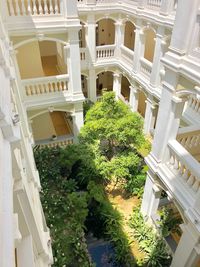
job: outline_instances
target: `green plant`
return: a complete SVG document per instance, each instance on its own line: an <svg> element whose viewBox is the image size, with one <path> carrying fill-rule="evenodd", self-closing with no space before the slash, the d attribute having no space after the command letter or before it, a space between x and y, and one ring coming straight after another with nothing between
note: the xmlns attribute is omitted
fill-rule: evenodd
<svg viewBox="0 0 200 267"><path fill-rule="evenodd" d="M182 221L181 217L177 214L174 213L173 209L165 207L162 207L158 212L159 216L160 214L160 220L158 221L159 227L160 225L161 232L164 237L168 236L172 231L172 233L174 232L179 233L177 234L181 235L181 232L179 226L182 222Z"/></svg>
<svg viewBox="0 0 200 267"><path fill-rule="evenodd" d="M139 208L133 209L133 213L129 223L130 226L133 230L133 235L136 240L138 240L140 249L146 253L145 264L149 267L166 267L170 266L171 258L171 257L168 252L166 245L162 238L158 235L152 227L147 225L144 220L142 215L139 210Z"/></svg>

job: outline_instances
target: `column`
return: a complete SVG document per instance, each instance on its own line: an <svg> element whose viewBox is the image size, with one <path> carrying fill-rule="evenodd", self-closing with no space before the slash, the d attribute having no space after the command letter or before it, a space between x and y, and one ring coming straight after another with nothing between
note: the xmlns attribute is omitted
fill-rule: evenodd
<svg viewBox="0 0 200 267"><path fill-rule="evenodd" d="M134 84L134 86L132 85L128 88L130 88L130 105L131 109L133 112L137 112L138 108L139 95L138 90Z"/></svg>
<svg viewBox="0 0 200 267"><path fill-rule="evenodd" d="M86 46L88 50L89 57L91 64L95 63L96 59L96 29L97 25L95 21L95 16L93 15L88 15L86 27L86 37L85 35L86 42Z"/></svg>
<svg viewBox="0 0 200 267"><path fill-rule="evenodd" d="M33 267L35 266L34 257L33 251L34 251L32 242L32 238L31 235L23 237L23 238L17 247L17 262L20 267L26 267L28 266Z"/></svg>
<svg viewBox="0 0 200 267"><path fill-rule="evenodd" d="M144 217L148 218L152 218L152 215L156 215L159 204L160 199L161 195L161 190L155 183L155 175L149 171L148 170L144 191L141 208L141 211Z"/></svg>
<svg viewBox="0 0 200 267"><path fill-rule="evenodd" d="M161 61L160 61L164 54L166 48L166 44L163 39L165 30L164 27L160 26L159 25L158 30L156 35L156 39L155 48L153 61L151 74L150 79L150 84L155 87L159 86L161 81L160 77L161 65L162 67Z"/></svg>
<svg viewBox="0 0 200 267"><path fill-rule="evenodd" d="M167 144L170 139L176 139L177 134L184 106L185 101L175 96L174 95L175 89L177 85L178 79L178 74L177 74L170 70L166 69L165 81L163 85L162 93L159 108L157 122L154 137L152 149L152 153L155 159L159 162L164 159L164 155L166 152Z"/></svg>
<svg viewBox="0 0 200 267"><path fill-rule="evenodd" d="M81 75L80 58L80 54L79 43L78 32L80 28L81 27L78 27L68 30L68 34L69 42L68 46L65 47L67 54L66 52L68 70L69 78L69 90L74 96L79 95L80 98L80 96L83 98L82 90L81 85Z"/></svg>
<svg viewBox="0 0 200 267"><path fill-rule="evenodd" d="M144 33L142 29L142 21L138 19L137 19L136 23L135 38L135 43L134 56L133 67L133 71L136 73L140 71L140 58L143 57L144 53L145 45L145 38Z"/></svg>
<svg viewBox="0 0 200 267"><path fill-rule="evenodd" d="M176 13L176 18L173 30L170 47L174 52L180 55L185 55L185 54L188 50L190 46L192 35L193 32L199 6L199 0L194 0L190 1L186 0L181 0L183 1L178 1L178 3ZM186 19L186 18L190 18L191 19Z"/></svg>
<svg viewBox="0 0 200 267"><path fill-rule="evenodd" d="M117 100L121 94L121 84L122 74L120 73L114 73L113 76L113 92L115 92L116 98Z"/></svg>
<svg viewBox="0 0 200 267"><path fill-rule="evenodd" d="M121 21L119 21L115 23L115 46L116 44L115 56L118 58L122 57L121 56L121 45L125 44L124 43L124 38L125 24Z"/></svg>
<svg viewBox="0 0 200 267"><path fill-rule="evenodd" d="M150 130L151 130L153 126L153 122L155 121L155 114L154 110L155 108L155 104L152 100L151 98L147 98L146 102L146 106L144 122L144 133L146 134L150 134Z"/></svg>
<svg viewBox="0 0 200 267"><path fill-rule="evenodd" d="M96 79L97 79L95 70L96 69L92 68L90 70L89 68L88 84L88 97L90 101L95 102L96 102L97 98L96 91Z"/></svg>
<svg viewBox="0 0 200 267"><path fill-rule="evenodd" d="M200 234L199 232L195 230L195 226L194 226L189 223L181 226L183 233L179 242L172 261L171 266L172 267L196 267L198 262L200 259L200 255L199 242Z"/></svg>
<svg viewBox="0 0 200 267"><path fill-rule="evenodd" d="M77 0L72 0L68 1L61 1L60 6L61 4L60 9L61 7L61 13L64 13L65 17L70 18L78 18L78 11L77 4Z"/></svg>
<svg viewBox="0 0 200 267"><path fill-rule="evenodd" d="M84 123L83 118L83 107L82 103L76 103L74 106L74 113L72 115L73 122L73 126L74 142L77 143L78 141L78 135L80 131L80 130Z"/></svg>

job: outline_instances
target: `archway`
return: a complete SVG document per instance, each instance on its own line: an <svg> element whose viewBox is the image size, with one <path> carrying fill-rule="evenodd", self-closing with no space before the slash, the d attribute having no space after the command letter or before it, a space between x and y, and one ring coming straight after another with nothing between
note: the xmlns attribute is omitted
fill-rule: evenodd
<svg viewBox="0 0 200 267"><path fill-rule="evenodd" d="M82 91L84 95L85 98L88 98L88 89L87 76L85 75L81 75L81 81Z"/></svg>
<svg viewBox="0 0 200 267"><path fill-rule="evenodd" d="M85 48L86 47L85 32L85 24L82 22L80 22L81 26L81 29L79 31L79 44L80 48Z"/></svg>
<svg viewBox="0 0 200 267"><path fill-rule="evenodd" d="M154 53L155 47L155 40L156 36L154 31L150 28L144 31L145 39L145 45L144 58L151 62L153 62Z"/></svg>
<svg viewBox="0 0 200 267"><path fill-rule="evenodd" d="M30 42L27 42L17 48L18 51L17 56L17 60L21 79L27 79L39 77L49 76L53 76L61 74L67 74L67 66L64 60L64 43L52 41L48 40L40 41L34 39Z"/></svg>
<svg viewBox="0 0 200 267"><path fill-rule="evenodd" d="M143 118L145 117L146 106L146 102L147 98L145 94L142 90L139 90L138 95L138 111Z"/></svg>
<svg viewBox="0 0 200 267"><path fill-rule="evenodd" d="M36 116L34 116L31 120L31 124L33 136L35 141L40 141L38 142L45 141L50 141L54 139L55 138L71 136L73 135L73 124L71 114L67 112L59 111L53 111L51 112L47 110L47 111L40 113Z"/></svg>
<svg viewBox="0 0 200 267"><path fill-rule="evenodd" d="M97 91L97 97L102 95L103 88L104 89L108 91L112 91L113 89L113 73L110 71L105 71L107 72L102 72L98 74L96 85Z"/></svg>
<svg viewBox="0 0 200 267"><path fill-rule="evenodd" d="M135 29L136 29L134 24L132 22L128 21L126 21L125 26L124 41L124 46L134 51L135 41Z"/></svg>
<svg viewBox="0 0 200 267"><path fill-rule="evenodd" d="M121 95L124 97L125 101L129 102L130 98L130 82L128 80L125 76L122 76L121 85Z"/></svg>
<svg viewBox="0 0 200 267"><path fill-rule="evenodd" d="M111 19L103 19L97 22L96 35L96 46L111 45L115 43L115 25L113 20Z"/></svg>

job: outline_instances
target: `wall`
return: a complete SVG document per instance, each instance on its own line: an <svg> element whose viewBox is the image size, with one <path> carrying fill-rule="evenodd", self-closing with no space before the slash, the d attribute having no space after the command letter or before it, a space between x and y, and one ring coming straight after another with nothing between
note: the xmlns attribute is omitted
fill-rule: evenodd
<svg viewBox="0 0 200 267"><path fill-rule="evenodd" d="M48 41L41 41L43 42L39 42L39 44L40 52L41 56L52 56L57 54L57 51L56 42Z"/></svg>
<svg viewBox="0 0 200 267"><path fill-rule="evenodd" d="M97 33L96 41L97 45L97 46L102 45L110 45L115 43L115 28L114 21L110 19L103 19L98 22Z"/></svg>
<svg viewBox="0 0 200 267"><path fill-rule="evenodd" d="M31 120L33 121L31 125L32 126L33 136L36 141L39 140L45 139L49 139L53 136L51 135L56 135L56 134L51 118L49 113L47 112Z"/></svg>
<svg viewBox="0 0 200 267"><path fill-rule="evenodd" d="M18 48L17 58L20 74L22 79L25 79L39 77L43 77L44 75L41 59L39 46L38 42L34 41Z"/></svg>
<svg viewBox="0 0 200 267"><path fill-rule="evenodd" d="M150 61L151 62L153 62L154 53L155 45L155 40L154 40L156 36L155 35L154 31L150 29L145 31L145 47L144 58Z"/></svg>
<svg viewBox="0 0 200 267"><path fill-rule="evenodd" d="M130 23L132 22L127 21L125 27L124 43L125 46L132 50L134 50L135 36L135 28L134 24Z"/></svg>
<svg viewBox="0 0 200 267"><path fill-rule="evenodd" d="M141 91L139 91L139 96L138 107L138 111L144 118L145 114L146 106L145 100L146 102L146 97L144 93Z"/></svg>
<svg viewBox="0 0 200 267"><path fill-rule="evenodd" d="M100 73L98 76L97 83L97 89L103 88L107 88L108 90L112 90L113 88L113 73L111 72L102 72L104 73ZM98 93L101 90L97 90Z"/></svg>

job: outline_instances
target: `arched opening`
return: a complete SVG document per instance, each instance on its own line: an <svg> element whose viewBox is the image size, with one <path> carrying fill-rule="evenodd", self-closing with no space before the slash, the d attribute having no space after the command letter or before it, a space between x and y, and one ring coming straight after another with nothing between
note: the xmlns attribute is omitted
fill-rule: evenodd
<svg viewBox="0 0 200 267"><path fill-rule="evenodd" d="M114 90L113 89L113 73L109 71L105 72L102 72L98 74L97 82L96 83L97 93L97 97L102 95L103 90L110 91Z"/></svg>
<svg viewBox="0 0 200 267"><path fill-rule="evenodd" d="M115 25L113 20L111 19L103 19L97 22L96 33L96 46L111 45L115 43Z"/></svg>
<svg viewBox="0 0 200 267"><path fill-rule="evenodd" d="M61 111L48 111L32 118L31 123L32 131L34 139L36 143L47 143L56 139L62 139L62 137L68 137L73 136L73 122L70 113Z"/></svg>
<svg viewBox="0 0 200 267"><path fill-rule="evenodd" d="M125 46L130 49L134 51L135 41L135 29L136 29L134 24L132 22L128 21L127 21L125 25L124 43L124 47Z"/></svg>
<svg viewBox="0 0 200 267"><path fill-rule="evenodd" d="M88 92L87 77L85 75L81 75L81 79L82 91L85 98L88 98Z"/></svg>
<svg viewBox="0 0 200 267"><path fill-rule="evenodd" d="M64 45L61 43L53 41L35 41L27 43L17 48L18 51L17 56L17 60L20 74L22 79L28 79L32 78L49 76L53 76L61 74L67 74L67 66L64 60Z"/></svg>
<svg viewBox="0 0 200 267"><path fill-rule="evenodd" d="M130 98L130 83L126 77L124 76L122 76L121 87L121 95L124 97L125 101L129 102Z"/></svg>
<svg viewBox="0 0 200 267"><path fill-rule="evenodd" d="M144 119L145 116L146 106L146 102L147 98L143 91L141 90L139 90L138 95L138 111Z"/></svg>
<svg viewBox="0 0 200 267"><path fill-rule="evenodd" d="M168 245L173 253L175 253L177 247L180 240L182 234L182 230L180 226L180 225L184 223L184 220L181 213L179 209L172 200L168 197L167 193L163 190L161 190L161 194L158 209L156 214L152 215L152 219L155 225L159 230Z"/></svg>
<svg viewBox="0 0 200 267"><path fill-rule="evenodd" d="M153 62L154 53L155 47L155 36L156 38L155 32L151 29L146 29L144 35L145 33L145 45L144 58L151 62Z"/></svg>
<svg viewBox="0 0 200 267"><path fill-rule="evenodd" d="M85 48L86 47L85 32L85 24L82 22L80 22L81 26L81 29L79 31L79 44L80 48Z"/></svg>

